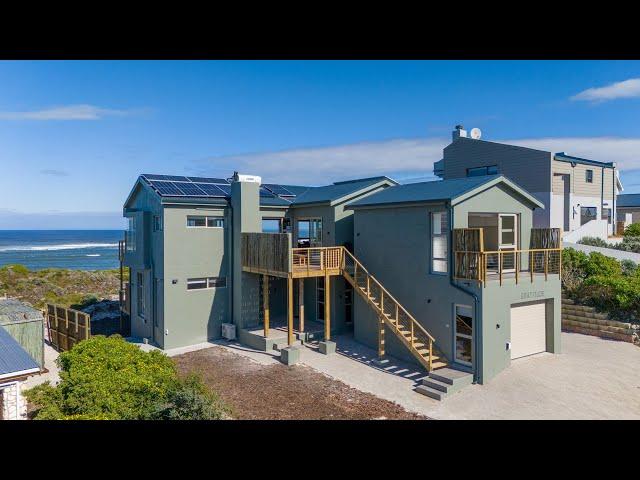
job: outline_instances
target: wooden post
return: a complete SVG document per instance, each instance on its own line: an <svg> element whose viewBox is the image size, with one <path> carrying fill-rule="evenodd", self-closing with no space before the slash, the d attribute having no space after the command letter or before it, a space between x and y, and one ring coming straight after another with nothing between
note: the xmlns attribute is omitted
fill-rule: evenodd
<svg viewBox="0 0 640 480"><path fill-rule="evenodd" d="M428 370L429 372L432 371L432 366L433 348L433 343L431 337L429 340L429 366Z"/></svg>
<svg viewBox="0 0 640 480"><path fill-rule="evenodd" d="M545 281L547 281L548 271L548 250L545 250L544 253L544 257L545 277Z"/></svg>
<svg viewBox="0 0 640 480"><path fill-rule="evenodd" d="M288 344L290 347L293 343L293 278L289 275L287 279L288 289L288 293L287 297L288 303L287 307L288 327Z"/></svg>
<svg viewBox="0 0 640 480"><path fill-rule="evenodd" d="M534 271L533 254L534 253L530 251L529 254L529 265L530 269L531 283L533 283Z"/></svg>
<svg viewBox="0 0 640 480"><path fill-rule="evenodd" d="M503 258L501 252L502 251L498 251L499 275L499 283L501 287L502 285L502 278L503 262Z"/></svg>
<svg viewBox="0 0 640 480"><path fill-rule="evenodd" d="M515 261L516 265L515 266L516 270L515 271L515 275L516 285L518 284L519 274L519 268L520 264L518 260L518 256L519 254L517 250L515 253Z"/></svg>
<svg viewBox="0 0 640 480"><path fill-rule="evenodd" d="M324 290L324 296L325 294L324 303L324 317L325 324L324 340L326 341L330 340L330 286L330 276L325 273Z"/></svg>
<svg viewBox="0 0 640 480"><path fill-rule="evenodd" d="M267 338L270 332L270 320L269 297L269 276L265 274L262 278L263 279L262 283L263 303L263 319L264 337Z"/></svg>
<svg viewBox="0 0 640 480"><path fill-rule="evenodd" d="M379 319L378 330L378 357L380 358L384 357L385 353L384 341L385 329L384 321L382 317L380 315Z"/></svg>
<svg viewBox="0 0 640 480"><path fill-rule="evenodd" d="M299 314L299 329L300 333L304 333L304 322L305 318L304 305L304 279L300 277L299 282L298 294Z"/></svg>

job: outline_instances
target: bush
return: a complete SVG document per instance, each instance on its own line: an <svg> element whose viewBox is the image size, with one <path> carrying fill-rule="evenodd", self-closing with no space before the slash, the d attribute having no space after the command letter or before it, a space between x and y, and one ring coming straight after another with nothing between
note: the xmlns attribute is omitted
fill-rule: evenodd
<svg viewBox="0 0 640 480"><path fill-rule="evenodd" d="M152 413L151 418L158 420L207 420L222 419L228 416L228 413L217 396L209 391L198 376L191 374L181 381L177 387L169 393L167 401L156 406L156 410Z"/></svg>
<svg viewBox="0 0 640 480"><path fill-rule="evenodd" d="M622 270L622 274L626 276L633 276L637 275L640 271L638 268L638 264L637 264L631 260L625 259L620 261L621 266Z"/></svg>
<svg viewBox="0 0 640 480"><path fill-rule="evenodd" d="M611 313L615 317L622 319L636 319L640 317L640 277L630 277L620 276L616 277L597 275L585 279L582 296L586 298L590 304Z"/></svg>
<svg viewBox="0 0 640 480"><path fill-rule="evenodd" d="M190 412L201 415L210 413L206 406L213 405L212 398L203 393L204 386L195 387L194 381L183 383L178 378L175 366L171 359L157 350L145 352L118 336L107 337L96 336L75 345L70 351L61 353L57 361L60 368L60 382L55 388L47 383L26 391L25 395L37 408L35 419L155 419L162 404L170 412L179 405L181 418L187 418ZM193 395L192 403L183 404L176 401L180 393L190 389ZM170 418L169 412L162 418Z"/></svg>
<svg viewBox="0 0 640 480"><path fill-rule="evenodd" d="M640 223L632 223L626 227L623 233L624 238L631 237L640 237Z"/></svg>
<svg viewBox="0 0 640 480"><path fill-rule="evenodd" d="M584 237L577 243L581 244L593 246L606 248L610 248L609 244L605 241L600 238L596 237Z"/></svg>

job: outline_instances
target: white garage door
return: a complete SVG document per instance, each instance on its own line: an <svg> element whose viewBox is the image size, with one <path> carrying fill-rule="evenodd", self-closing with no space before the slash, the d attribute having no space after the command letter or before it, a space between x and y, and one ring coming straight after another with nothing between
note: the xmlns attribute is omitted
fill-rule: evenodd
<svg viewBox="0 0 640 480"><path fill-rule="evenodd" d="M511 308L511 359L514 359L546 351L546 310L544 301L537 302L529 302L513 305Z"/></svg>

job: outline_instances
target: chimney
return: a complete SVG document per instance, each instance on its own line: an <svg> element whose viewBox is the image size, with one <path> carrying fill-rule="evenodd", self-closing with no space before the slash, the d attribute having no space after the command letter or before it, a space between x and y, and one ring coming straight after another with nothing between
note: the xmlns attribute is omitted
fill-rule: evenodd
<svg viewBox="0 0 640 480"><path fill-rule="evenodd" d="M467 137L467 131L465 130L463 125L457 125L456 124L455 129L452 133L452 140L454 141L459 138L463 137Z"/></svg>

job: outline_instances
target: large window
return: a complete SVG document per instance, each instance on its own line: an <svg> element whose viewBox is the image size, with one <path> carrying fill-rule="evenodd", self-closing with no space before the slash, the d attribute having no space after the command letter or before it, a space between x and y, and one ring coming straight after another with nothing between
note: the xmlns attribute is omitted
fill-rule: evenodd
<svg viewBox="0 0 640 480"><path fill-rule="evenodd" d="M593 183L593 170L588 169L586 170L585 179L588 184L589 183Z"/></svg>
<svg viewBox="0 0 640 480"><path fill-rule="evenodd" d="M583 225L588 222L592 220L596 220L597 218L597 208L595 207L581 207L581 209L580 224Z"/></svg>
<svg viewBox="0 0 640 480"><path fill-rule="evenodd" d="M434 273L447 273L448 269L448 215L446 211L436 212L431 214L431 232L432 236L431 249L431 256L432 260L431 271Z"/></svg>
<svg viewBox="0 0 640 480"><path fill-rule="evenodd" d="M267 233L280 233L282 230L281 219L275 218L262 218L262 232Z"/></svg>
<svg viewBox="0 0 640 480"><path fill-rule="evenodd" d="M137 315L143 318L145 317L146 304L145 303L144 280L144 273L138 272L136 277L137 281L136 289L137 297Z"/></svg>
<svg viewBox="0 0 640 480"><path fill-rule="evenodd" d="M490 175L494 175L498 173L497 165L492 165L488 166L479 167L471 168L467 168L467 177L483 176Z"/></svg>
<svg viewBox="0 0 640 480"><path fill-rule="evenodd" d="M322 219L318 218L314 219L297 220L297 244L298 248L318 247L322 246Z"/></svg>
<svg viewBox="0 0 640 480"><path fill-rule="evenodd" d="M204 277L200 278L193 278L187 279L187 290L211 289L212 288L225 288L227 285L227 281L226 277Z"/></svg>
<svg viewBox="0 0 640 480"><path fill-rule="evenodd" d="M187 227L192 228L224 228L224 218L219 216L187 216Z"/></svg>
<svg viewBox="0 0 640 480"><path fill-rule="evenodd" d="M136 248L136 217L128 217L128 227L126 233L125 240L126 246L126 250L130 252L135 252Z"/></svg>

